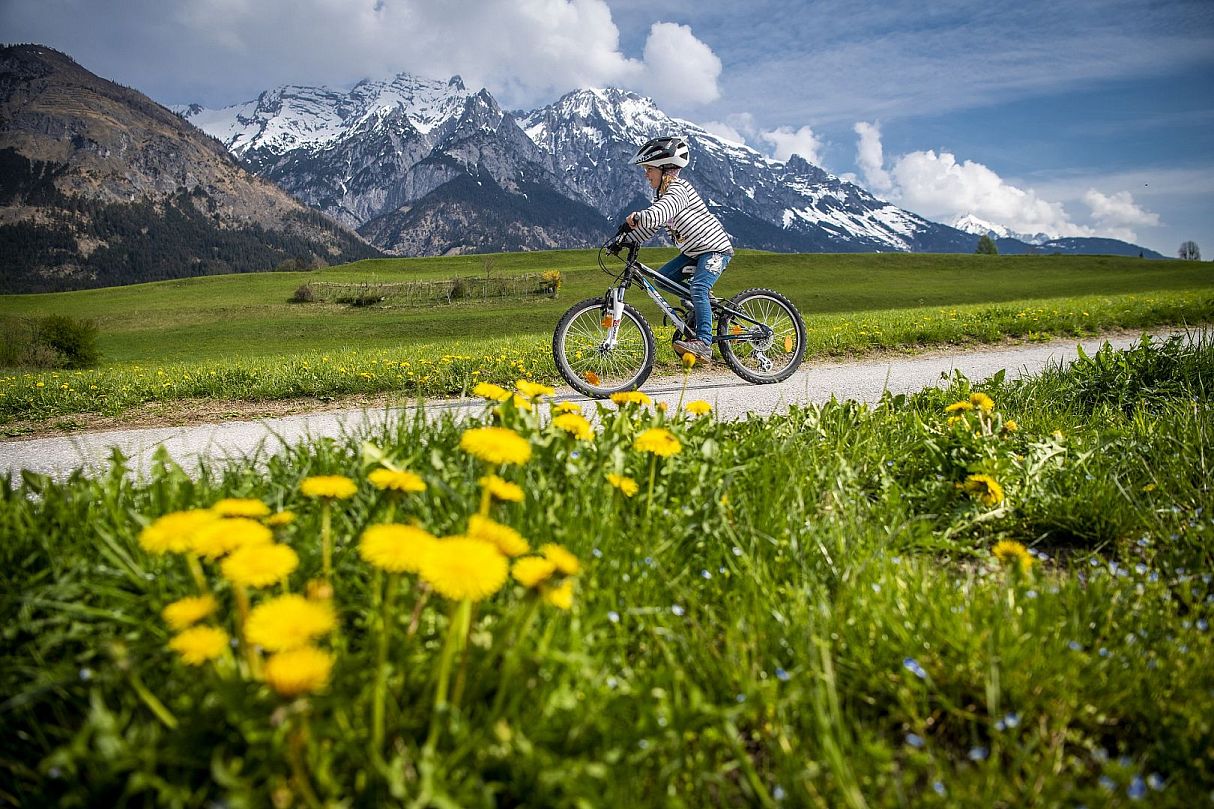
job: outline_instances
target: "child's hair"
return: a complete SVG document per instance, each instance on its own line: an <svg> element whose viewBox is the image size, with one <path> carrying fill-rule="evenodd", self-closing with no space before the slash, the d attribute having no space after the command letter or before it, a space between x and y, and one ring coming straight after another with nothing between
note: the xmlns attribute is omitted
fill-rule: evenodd
<svg viewBox="0 0 1214 809"><path fill-rule="evenodd" d="M655 202L661 198L667 190L670 183L678 177L679 168L675 167L662 168L662 177L655 191L654 198Z"/></svg>

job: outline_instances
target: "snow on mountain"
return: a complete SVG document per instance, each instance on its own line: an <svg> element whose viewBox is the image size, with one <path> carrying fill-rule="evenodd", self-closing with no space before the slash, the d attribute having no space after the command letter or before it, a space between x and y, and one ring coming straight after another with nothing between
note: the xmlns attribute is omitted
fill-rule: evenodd
<svg viewBox="0 0 1214 809"><path fill-rule="evenodd" d="M1056 237L1045 233L1039 233L1031 235L1019 233L1007 227L989 222L972 214L968 214L957 218L952 224L953 228L979 236L990 235L998 239L1015 239L1031 245L1042 245Z"/></svg>
<svg viewBox="0 0 1214 809"><path fill-rule="evenodd" d="M256 150L265 150L277 155L300 149L315 151L330 147L352 133L368 128L397 113L418 133L426 135L461 113L471 95L457 75L446 82L423 79L407 74L401 74L390 80L378 82L362 81L348 92L324 87L286 86L264 92L255 100L216 110L209 110L193 105L173 109L194 124L222 142L237 158Z"/></svg>
<svg viewBox="0 0 1214 809"><path fill-rule="evenodd" d="M795 155L787 163L774 160L745 145L718 137L697 124L668 116L649 99L618 89L590 89L571 92L550 106L519 115L520 126L539 147L551 155L553 170L570 177L581 199L614 219L647 203L652 193L630 159L639 145L652 137L676 134L686 138L691 148L691 162L684 173L725 223L740 246L780 250L921 250L925 238L957 244L970 238L881 201L854 184L848 183Z"/></svg>

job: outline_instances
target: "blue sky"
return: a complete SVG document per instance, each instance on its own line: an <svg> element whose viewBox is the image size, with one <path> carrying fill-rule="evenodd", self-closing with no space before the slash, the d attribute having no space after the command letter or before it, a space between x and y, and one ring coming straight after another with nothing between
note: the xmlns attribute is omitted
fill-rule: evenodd
<svg viewBox="0 0 1214 809"><path fill-rule="evenodd" d="M471 88L487 87L510 109L540 106L579 86L621 86L651 96L663 109L782 159L795 152L905 208L946 223L966 213L1025 234L1114 236L1174 255L1181 241L1196 240L1209 260L1214 256L1214 1L1026 0L1014 3L805 0L707 1L573 0L5 0L0 5L0 28L8 42L37 42L59 48L99 75L137 88L165 104L197 102L214 107L246 101L265 89L287 83L340 86L405 71L440 79L459 72Z"/></svg>

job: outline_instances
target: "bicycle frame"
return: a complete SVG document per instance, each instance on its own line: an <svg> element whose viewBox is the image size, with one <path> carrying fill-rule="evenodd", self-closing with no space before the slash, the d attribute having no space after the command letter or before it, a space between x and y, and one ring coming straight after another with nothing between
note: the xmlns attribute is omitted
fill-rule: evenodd
<svg viewBox="0 0 1214 809"><path fill-rule="evenodd" d="M604 298L604 314L603 323L607 326L607 312L611 312L611 322L605 342L605 348L614 348L622 316L625 292L635 283L639 283L641 287L680 332L691 333L691 328L663 296L659 289L678 297L680 303L691 309L691 291L686 285L672 281L638 260L639 245L629 244L625 269L619 277L619 283L608 290ZM712 335L712 343L769 338L773 333L770 327L748 316L725 301L710 294L710 303L714 316L718 321L723 315L752 324L753 328L726 335Z"/></svg>

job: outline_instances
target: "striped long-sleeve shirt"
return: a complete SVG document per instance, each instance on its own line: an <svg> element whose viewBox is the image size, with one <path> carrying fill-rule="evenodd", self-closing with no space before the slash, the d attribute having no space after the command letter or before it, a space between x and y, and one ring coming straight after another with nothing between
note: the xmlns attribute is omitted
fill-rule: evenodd
<svg viewBox="0 0 1214 809"><path fill-rule="evenodd" d="M665 193L650 207L637 213L638 225L630 235L640 245L649 239L664 225L669 227L676 246L687 256L694 257L711 252L734 253L733 248L728 234L714 215L710 213L702 199L692 186L685 180L676 177L669 185Z"/></svg>

